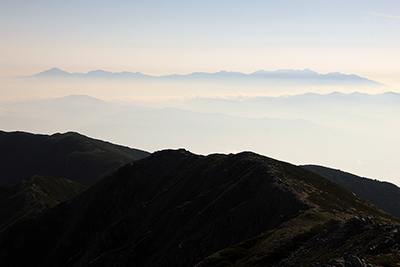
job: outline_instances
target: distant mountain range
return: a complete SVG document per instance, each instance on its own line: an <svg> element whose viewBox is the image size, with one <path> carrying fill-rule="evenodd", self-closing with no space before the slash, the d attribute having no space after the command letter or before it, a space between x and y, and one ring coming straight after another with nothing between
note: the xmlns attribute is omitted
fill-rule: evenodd
<svg viewBox="0 0 400 267"><path fill-rule="evenodd" d="M326 74L320 74L309 69L300 70L284 69L273 71L260 70L249 74L238 72L234 72L222 71L214 73L196 72L185 75L174 74L170 75L156 76L148 75L137 72L112 72L101 70L96 70L85 73L70 73L57 68L53 68L34 75L30 77L53 78L78 78L127 80L148 81L207 81L211 82L232 81L277 82L295 83L306 82L317 84L323 84L328 85L337 83L340 84L358 84L367 86L385 86L384 84L358 76L354 74L348 75L337 72L333 72Z"/></svg>
<svg viewBox="0 0 400 267"><path fill-rule="evenodd" d="M47 70L34 75L32 76L35 77L61 77L88 78L113 78L117 79L122 78L127 78L148 77L152 77L154 76L147 75L137 72L136 73L130 72L121 72L115 73L102 70L97 70L91 71L87 73L70 73L66 71L64 71L58 68L54 68Z"/></svg>

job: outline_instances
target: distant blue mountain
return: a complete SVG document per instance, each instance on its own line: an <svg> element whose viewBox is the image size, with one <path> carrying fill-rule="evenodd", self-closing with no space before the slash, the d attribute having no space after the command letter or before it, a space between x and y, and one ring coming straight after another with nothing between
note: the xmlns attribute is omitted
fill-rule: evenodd
<svg viewBox="0 0 400 267"><path fill-rule="evenodd" d="M251 76L263 77L267 77L284 78L297 79L312 78L312 79L320 77L324 74L319 74L316 72L309 69L300 70L284 69L280 69L282 70L270 71L260 70L252 73Z"/></svg>
<svg viewBox="0 0 400 267"><path fill-rule="evenodd" d="M96 70L85 73L70 73L57 68L53 68L34 75L34 77L79 78L106 79L123 79L140 80L144 79L149 80L192 81L258 81L273 82L304 83L325 84L325 85L334 83L343 84L358 84L376 86L385 86L384 84L353 74L344 74L337 72L333 72L326 74L320 74L309 69L299 70L287 69L283 69L272 71L259 70L249 74L238 72L222 71L214 73L199 72L183 75L176 74L159 76L146 75L139 72L112 72L101 70Z"/></svg>
<svg viewBox="0 0 400 267"><path fill-rule="evenodd" d="M72 75L72 74L66 71L64 71L58 68L51 68L51 69L43 71L43 72L38 73L32 76L39 77L71 77Z"/></svg>
<svg viewBox="0 0 400 267"><path fill-rule="evenodd" d="M136 73L130 72L111 72L102 70L98 70L90 71L87 73L71 73L67 72L55 67L45 71L33 75L33 77L45 77L49 78L53 77L57 78L61 77L80 78L114 78L118 79L123 78L131 78L144 77L149 76L147 77L152 77L154 76L145 75L141 73L137 72Z"/></svg>

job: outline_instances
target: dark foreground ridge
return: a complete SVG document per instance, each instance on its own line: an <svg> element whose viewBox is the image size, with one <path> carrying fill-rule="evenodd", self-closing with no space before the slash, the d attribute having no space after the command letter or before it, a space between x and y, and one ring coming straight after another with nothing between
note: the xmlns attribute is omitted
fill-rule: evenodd
<svg viewBox="0 0 400 267"><path fill-rule="evenodd" d="M388 258L396 258L399 254L393 242L397 242L395 218L354 195L349 191L326 179L300 167L248 152L226 155L217 154L206 156L195 155L185 150L165 150L153 154L149 157L127 164L70 201L60 204L10 226L0 234L0 266L260 266L305 266L333 264L332 259L343 265L358 259L364 265L376 266ZM355 228L347 225L352 222L363 225ZM358 241L358 232L363 226L365 230ZM325 254L316 253L316 247L322 244L320 252Z"/></svg>
<svg viewBox="0 0 400 267"><path fill-rule="evenodd" d="M339 170L317 165L304 165L303 167L328 179L351 191L357 195L378 207L387 212L399 218L400 218L400 188L393 184L388 182L384 182L367 178L365 178Z"/></svg>
<svg viewBox="0 0 400 267"><path fill-rule="evenodd" d="M59 179L48 176L34 176L30 178L8 187L0 186L0 232L8 226L24 218L31 216L35 216L36 213L44 210L49 207L53 207L62 202L72 199L84 191L87 187L66 179Z"/></svg>
<svg viewBox="0 0 400 267"><path fill-rule="evenodd" d="M351 219L342 225L335 225L329 228L324 232L314 237L289 257L281 262L278 266L306 266L312 264L315 266L358 266L362 267L373 266L397 266L400 261L400 225L396 224L376 224L369 218L360 218L356 217Z"/></svg>
<svg viewBox="0 0 400 267"><path fill-rule="evenodd" d="M70 132L62 134L45 135L22 132L8 132L0 131L0 185L7 186L29 178L34 175L47 175L58 178L62 178L71 180L87 186L92 185L105 175L110 173L128 162L146 157L150 153L143 151L129 148L90 138L74 132Z"/></svg>

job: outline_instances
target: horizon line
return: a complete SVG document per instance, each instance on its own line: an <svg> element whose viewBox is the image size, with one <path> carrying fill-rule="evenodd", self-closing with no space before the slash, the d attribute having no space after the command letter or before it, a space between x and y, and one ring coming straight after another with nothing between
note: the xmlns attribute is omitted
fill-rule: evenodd
<svg viewBox="0 0 400 267"><path fill-rule="evenodd" d="M86 72L73 72L67 71L58 67L54 67L29 75L13 76L10 77L29 77L44 73L45 72L53 70L58 70L70 74L82 74L84 75L98 71L100 71L112 74L120 74L125 73L140 74L155 77L160 77L171 76L175 75L182 76L193 74L206 74L229 73L237 73L242 74L249 75L253 74L257 72L266 72L289 71L300 72L309 71L321 75L334 74L338 73L339 74L347 75L348 76L355 75L362 78L367 78L359 75L355 73L345 73L338 71L332 71L325 73L315 71L309 68L299 69L283 68L271 70L260 69L250 72L244 72L233 70L228 70L224 69L217 71L212 72L202 71L196 71L184 73L173 73L157 75L155 74L150 74L138 71L129 70L115 71L110 71L102 69L93 69Z"/></svg>

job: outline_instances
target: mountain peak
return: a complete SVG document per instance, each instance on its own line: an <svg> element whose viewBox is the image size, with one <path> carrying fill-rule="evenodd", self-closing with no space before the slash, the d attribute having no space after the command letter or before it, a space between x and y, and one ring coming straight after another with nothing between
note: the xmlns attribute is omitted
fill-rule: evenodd
<svg viewBox="0 0 400 267"><path fill-rule="evenodd" d="M55 77L64 76L66 77L71 75L72 74L66 71L61 70L60 68L55 67L53 68L52 68L36 74L34 76L51 77Z"/></svg>
<svg viewBox="0 0 400 267"><path fill-rule="evenodd" d="M0 158L3 164L0 167L0 172L4 174L0 180L0 185L10 185L36 174L44 174L59 178L66 178L87 186L94 184L101 177L124 164L136 159L145 157L150 154L143 151L115 145L99 140L94 139L81 135L70 133L47 135L36 135L24 132L6 132L0 131ZM62 103L61 101L56 104Z"/></svg>
<svg viewBox="0 0 400 267"><path fill-rule="evenodd" d="M308 68L302 70L300 69L280 69L273 71L267 71L262 69L254 72L251 74L259 74L276 73L309 73L318 74L318 73Z"/></svg>
<svg viewBox="0 0 400 267"><path fill-rule="evenodd" d="M99 70L95 70L87 72L86 75L91 76L97 76L112 75L113 73L111 72L98 69Z"/></svg>

